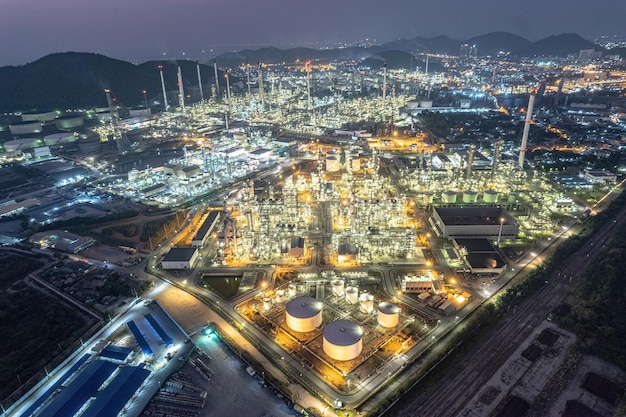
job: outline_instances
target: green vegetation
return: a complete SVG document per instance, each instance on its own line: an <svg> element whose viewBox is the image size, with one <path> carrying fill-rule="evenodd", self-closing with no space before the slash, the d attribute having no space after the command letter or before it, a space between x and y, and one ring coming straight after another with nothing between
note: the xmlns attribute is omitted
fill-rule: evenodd
<svg viewBox="0 0 626 417"><path fill-rule="evenodd" d="M420 114L420 120L426 130L431 132L436 138L445 138L449 135L451 127L449 122L444 114L437 112L425 111Z"/></svg>
<svg viewBox="0 0 626 417"><path fill-rule="evenodd" d="M11 285L20 280L43 265L42 263L31 257L27 257L7 252L2 252L0 255L0 290L5 290L11 286Z"/></svg>
<svg viewBox="0 0 626 417"><path fill-rule="evenodd" d="M167 217L152 221L145 224L140 237L140 242L149 242L153 245L157 245L167 239L176 229L179 223L179 217L178 213L174 213Z"/></svg>

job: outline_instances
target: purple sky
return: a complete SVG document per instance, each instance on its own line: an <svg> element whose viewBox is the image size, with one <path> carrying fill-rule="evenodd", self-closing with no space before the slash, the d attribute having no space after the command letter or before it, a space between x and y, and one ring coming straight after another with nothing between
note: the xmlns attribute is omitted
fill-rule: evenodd
<svg viewBox="0 0 626 417"><path fill-rule="evenodd" d="M259 47L268 44L286 47L291 43L306 44L314 42L351 41L368 38L386 41L400 37L448 35L459 40L494 31L507 31L535 40L554 34L575 32L588 38L603 34L626 35L626 0L375 0L255 0L0 0L0 65L17 65L32 61L52 52L76 51L95 52L124 60L141 61L159 58L165 53L167 57L201 59L228 50Z"/></svg>

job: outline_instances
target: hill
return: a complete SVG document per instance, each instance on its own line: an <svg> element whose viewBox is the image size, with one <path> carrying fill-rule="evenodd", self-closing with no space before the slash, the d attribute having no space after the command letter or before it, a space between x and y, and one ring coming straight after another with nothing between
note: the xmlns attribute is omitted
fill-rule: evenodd
<svg viewBox="0 0 626 417"><path fill-rule="evenodd" d="M478 49L478 54L482 56L487 55L494 56L501 52L507 52L516 53L519 51L530 49L533 44L528 40L520 36L506 32L492 32L487 34L471 38L466 42L469 44L476 45Z"/></svg>
<svg viewBox="0 0 626 417"><path fill-rule="evenodd" d="M120 103L127 106L143 105L143 90L148 91L148 98L162 102L160 80L157 64L163 64L167 89L173 92L169 101L175 100L177 92L176 65L181 65L185 86L197 88L197 77L196 64L190 61L170 62L161 63L153 61L138 65L92 53L67 52L48 55L34 62L19 66L0 67L0 111L7 112L49 109L86 108L107 105L104 89L110 89ZM214 79L212 66L201 65L203 84L209 84Z"/></svg>

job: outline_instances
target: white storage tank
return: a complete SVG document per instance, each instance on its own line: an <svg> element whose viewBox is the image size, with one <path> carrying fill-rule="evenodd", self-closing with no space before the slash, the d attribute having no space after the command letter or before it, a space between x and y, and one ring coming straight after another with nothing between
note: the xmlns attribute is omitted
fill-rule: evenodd
<svg viewBox="0 0 626 417"><path fill-rule="evenodd" d="M360 308L361 311L366 314L370 314L373 310L374 303L374 299L373 295L365 293L364 293L359 296Z"/></svg>
<svg viewBox="0 0 626 417"><path fill-rule="evenodd" d="M277 290L276 293L275 299L276 303L281 303L284 301L284 297L285 291L281 289L282 290Z"/></svg>
<svg viewBox="0 0 626 417"><path fill-rule="evenodd" d="M345 288L346 301L350 304L355 304L359 301L358 300L359 291L357 287L349 286Z"/></svg>
<svg viewBox="0 0 626 417"><path fill-rule="evenodd" d="M337 280L333 280L331 284L332 285L332 289L333 295L337 297L341 297L344 296L344 287L345 283L344 280L338 279Z"/></svg>
<svg viewBox="0 0 626 417"><path fill-rule="evenodd" d="M63 132L61 133L57 133L44 136L44 144L47 146L54 146L59 145L76 140L76 138L73 133L67 132Z"/></svg>
<svg viewBox="0 0 626 417"><path fill-rule="evenodd" d="M519 197L519 194L515 192L511 192L508 197L508 203L516 203Z"/></svg>
<svg viewBox="0 0 626 417"><path fill-rule="evenodd" d="M432 193L426 193L423 196L423 200L425 205L426 203L428 205L433 203L433 199L434 197Z"/></svg>
<svg viewBox="0 0 626 417"><path fill-rule="evenodd" d="M291 283L288 286L288 294L291 299L297 295L297 288L295 284Z"/></svg>
<svg viewBox="0 0 626 417"><path fill-rule="evenodd" d="M486 190L483 195L483 201L486 203L495 203L497 202L499 193L497 191L493 190Z"/></svg>
<svg viewBox="0 0 626 417"><path fill-rule="evenodd" d="M271 309L272 305L272 298L266 297L264 298L263 299L263 307L264 311L267 311Z"/></svg>
<svg viewBox="0 0 626 417"><path fill-rule="evenodd" d="M322 322L322 302L311 297L307 296L301 296L293 299L286 304L286 325L292 330L299 332L309 332L320 326Z"/></svg>
<svg viewBox="0 0 626 417"><path fill-rule="evenodd" d="M463 192L463 202L466 203L474 203L477 201L477 197L478 195L476 191L471 190L467 190Z"/></svg>
<svg viewBox="0 0 626 417"><path fill-rule="evenodd" d="M17 139L8 141L4 143L4 147L7 152L24 151L30 150L36 147L39 147L43 145L43 141L37 138L25 138L23 139Z"/></svg>
<svg viewBox="0 0 626 417"><path fill-rule="evenodd" d="M378 309L377 318L378 324L384 327L391 328L395 327L398 323L399 319L400 308L396 304L389 302L382 302L378 304Z"/></svg>
<svg viewBox="0 0 626 417"><path fill-rule="evenodd" d="M326 156L326 171L331 172L336 172L340 170L340 156L335 153L328 153Z"/></svg>
<svg viewBox="0 0 626 417"><path fill-rule="evenodd" d="M359 356L362 350L362 343L363 329L357 324L348 320L336 320L325 326L323 334L323 347L324 353L334 360L343 361L351 360Z"/></svg>
<svg viewBox="0 0 626 417"><path fill-rule="evenodd" d="M57 111L45 111L41 112L26 112L21 114L21 118L23 122L31 122L35 121L44 122L51 121L55 119L57 115Z"/></svg>
<svg viewBox="0 0 626 417"><path fill-rule="evenodd" d="M457 192L453 190L447 190L442 193L442 201L445 203L456 203L457 199Z"/></svg>
<svg viewBox="0 0 626 417"><path fill-rule="evenodd" d="M77 114L75 115L65 115L56 119L55 123L57 128L61 130L73 130L82 127L84 124L84 116L81 114Z"/></svg>
<svg viewBox="0 0 626 417"><path fill-rule="evenodd" d="M30 122L19 122L10 124L9 127L10 130L13 135L27 135L36 133L40 133L42 130L42 125L40 121L34 121Z"/></svg>
<svg viewBox="0 0 626 417"><path fill-rule="evenodd" d="M347 163L351 164L351 169L354 171L359 171L361 168L360 154L358 150L356 149L351 149L348 153L349 162Z"/></svg>

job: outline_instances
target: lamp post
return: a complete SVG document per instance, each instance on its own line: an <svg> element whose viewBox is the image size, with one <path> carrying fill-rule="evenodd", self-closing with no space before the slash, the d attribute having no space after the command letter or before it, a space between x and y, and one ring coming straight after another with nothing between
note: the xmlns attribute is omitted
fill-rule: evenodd
<svg viewBox="0 0 626 417"><path fill-rule="evenodd" d="M504 221L505 220L502 216L499 220L500 220L499 232L498 233L497 246L499 247L501 239L502 230Z"/></svg>

